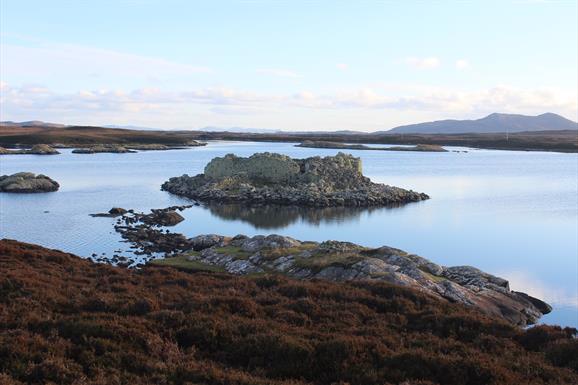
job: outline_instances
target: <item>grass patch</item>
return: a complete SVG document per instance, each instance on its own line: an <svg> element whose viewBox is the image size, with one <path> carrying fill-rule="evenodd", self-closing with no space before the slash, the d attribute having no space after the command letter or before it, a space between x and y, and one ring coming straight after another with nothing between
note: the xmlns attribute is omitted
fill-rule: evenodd
<svg viewBox="0 0 578 385"><path fill-rule="evenodd" d="M240 247L234 246L225 246L223 247L218 247L214 249L214 250L220 254L223 254L231 256L236 260L245 260L249 258L253 253L245 251L243 251Z"/></svg>
<svg viewBox="0 0 578 385"><path fill-rule="evenodd" d="M168 266L176 268L190 271L213 272L224 272L225 270L221 267L207 264L197 261L188 260L186 255L179 255L179 256L161 259L154 260L148 263L153 265L162 266Z"/></svg>
<svg viewBox="0 0 578 385"><path fill-rule="evenodd" d="M425 271L420 269L420 270L424 276L425 276L432 281L436 283L438 283L446 280L448 280L444 277L437 276Z"/></svg>
<svg viewBox="0 0 578 385"><path fill-rule="evenodd" d="M309 250L315 249L319 245L315 243L304 243L299 246L284 248L277 248L265 249L261 250L261 254L265 259L272 260L285 256L292 255L296 255Z"/></svg>

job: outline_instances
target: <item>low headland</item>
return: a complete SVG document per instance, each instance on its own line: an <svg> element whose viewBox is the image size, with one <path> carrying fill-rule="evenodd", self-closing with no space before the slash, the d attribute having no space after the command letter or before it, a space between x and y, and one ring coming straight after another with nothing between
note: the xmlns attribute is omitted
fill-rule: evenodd
<svg viewBox="0 0 578 385"><path fill-rule="evenodd" d="M135 270L99 264L65 253L11 240L0 240L0 383L9 385L32 384L184 384L295 385L363 384L452 385L475 384L578 384L576 329L542 325L527 329L517 327L498 318L483 314L479 310L413 289L378 280L334 282L326 280L297 280L280 275L258 274L247 276L186 270L151 264Z"/></svg>
<svg viewBox="0 0 578 385"><path fill-rule="evenodd" d="M348 154L340 153L332 157L314 157L303 159L293 159L284 155L272 153L258 153L246 158L238 157L232 154L215 158L206 165L203 173L192 177L187 175L172 178L162 185L162 189L174 194L205 202L235 203L244 202L251 204L274 204L322 207L335 206L383 206L421 201L430 198L426 194L391 186L374 183L362 174L361 160Z"/></svg>

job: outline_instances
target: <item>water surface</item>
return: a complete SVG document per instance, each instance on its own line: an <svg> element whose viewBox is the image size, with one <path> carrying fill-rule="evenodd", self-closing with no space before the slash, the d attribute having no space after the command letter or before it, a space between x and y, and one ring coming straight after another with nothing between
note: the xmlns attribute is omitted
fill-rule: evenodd
<svg viewBox="0 0 578 385"><path fill-rule="evenodd" d="M432 199L395 208L351 209L318 209L228 206L194 207L182 213L187 219L173 229L191 236L202 233L216 233L225 235L278 233L304 240L346 240L370 246L388 245L421 255L442 265L472 265L510 280L511 287L549 301L556 308L543 322L578 326L578 154L479 150L468 149L467 153L386 152L351 150L344 151L362 157L365 174L376 181L427 193ZM280 152L295 157L336 154L339 150L299 148L287 143L258 143L214 142L205 147L171 151L141 152L133 154L71 154L70 150L62 150L63 154L54 156L19 155L0 157L1 174L28 171L47 174L62 185L57 193L23 195L0 194L0 235L86 256L104 253L125 252L128 247L113 230L113 218L90 218L89 213L104 212L115 206L144 211L191 202L160 190L160 185L171 176L199 173L211 158L229 153L245 156L264 151Z"/></svg>

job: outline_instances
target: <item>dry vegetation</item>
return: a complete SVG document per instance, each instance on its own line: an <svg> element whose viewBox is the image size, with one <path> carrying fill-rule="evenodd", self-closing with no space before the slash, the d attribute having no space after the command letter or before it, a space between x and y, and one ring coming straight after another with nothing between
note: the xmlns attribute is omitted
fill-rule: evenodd
<svg viewBox="0 0 578 385"><path fill-rule="evenodd" d="M473 310L432 298L411 290L376 282L337 283L293 280L277 276L239 277L217 273L180 271L171 267L151 266L135 271L95 264L71 255L3 239L0 243L0 383L5 384L287 384L527 384L578 384L578 343L575 329L543 326L524 331L502 322L484 317Z"/></svg>
<svg viewBox="0 0 578 385"><path fill-rule="evenodd" d="M578 152L578 131L573 130L559 131L527 132L509 133L507 141L505 133L469 134L389 134L385 133L348 135L337 133L322 134L318 133L304 134L274 133L268 134L189 131L151 131L118 129L84 126L56 127L20 127L0 126L0 146L11 147L15 145L30 145L42 143L51 144L62 144L74 146L93 144L146 144L185 145L192 140L232 140L274 142L326 141L333 142L412 145L425 144L497 149Z"/></svg>

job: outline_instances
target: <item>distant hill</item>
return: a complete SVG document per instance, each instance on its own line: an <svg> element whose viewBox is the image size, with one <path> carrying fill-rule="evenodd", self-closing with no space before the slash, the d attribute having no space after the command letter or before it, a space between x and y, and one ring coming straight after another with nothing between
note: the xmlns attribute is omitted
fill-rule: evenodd
<svg viewBox="0 0 578 385"><path fill-rule="evenodd" d="M40 121L27 121L21 122L5 121L1 121L0 126L5 127L49 127L60 128L65 127L67 126L63 124L51 123Z"/></svg>
<svg viewBox="0 0 578 385"><path fill-rule="evenodd" d="M554 113L546 113L536 116L529 116L525 115L493 113L483 118L475 120L444 120L415 124L396 127L388 131L382 131L378 133L399 134L433 134L484 133L513 132L542 131L578 130L578 123L572 121Z"/></svg>

